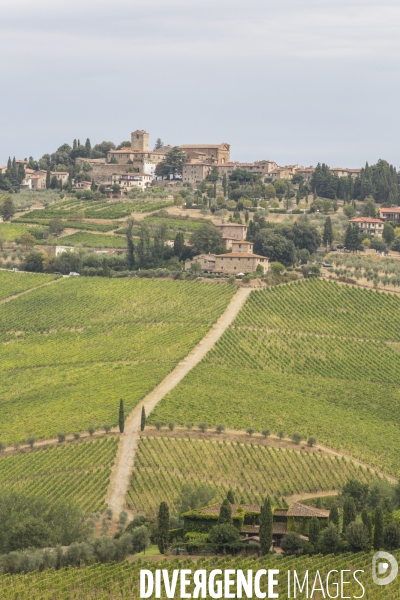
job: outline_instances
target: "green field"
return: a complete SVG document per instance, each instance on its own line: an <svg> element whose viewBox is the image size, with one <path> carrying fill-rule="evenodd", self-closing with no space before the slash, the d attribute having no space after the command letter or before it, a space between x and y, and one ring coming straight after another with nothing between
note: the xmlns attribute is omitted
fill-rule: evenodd
<svg viewBox="0 0 400 600"><path fill-rule="evenodd" d="M280 571L278 578L279 586L273 590L279 593L279 599L288 598L288 570L292 573L291 597L293 598L293 570L297 571L299 581L303 581L307 569L311 583L308 591L299 592L297 587L296 598L303 599L311 597L315 600L327 599L326 580L329 571L336 570L339 574L331 573L329 592L331 598L337 597L334 583L338 581L340 594L340 571L351 570L344 574L344 581L351 582L343 587L344 598L363 597L373 600L397 600L400 596L400 577L396 578L392 584L379 587L373 583L371 570L372 554L367 553L297 557L268 556L259 559L251 557L214 557L207 559L182 559L155 561L140 561L105 564L96 564L83 568L66 568L56 571L33 572L26 575L8 575L0 576L0 584L2 592L2 600L29 600L33 598L43 600L87 600L93 598L100 600L129 600L139 597L139 583L140 569L148 569L154 573L154 569L167 569L171 578L173 569L191 569L191 582L195 569L206 569L208 573L214 569L227 569L242 570L245 574L250 568L254 573L261 569L276 569ZM317 570L319 569L325 592L317 591L310 595ZM366 595L362 597L362 587L353 579L352 572L361 570L356 576L366 590ZM261 577L260 591L267 593L267 578ZM192 583L186 588L187 592L193 594L194 584ZM167 598L163 584L160 595L163 599ZM180 598L179 581L174 598ZM400 561L400 551L394 551L393 555ZM216 581L222 579L217 575ZM231 592L236 589L233 585Z"/></svg>
<svg viewBox="0 0 400 600"><path fill-rule="evenodd" d="M98 427L104 423L117 424L119 399L124 397L126 414L130 411L142 397L164 378L204 335L224 310L235 292L232 286L203 284L199 282L155 281L139 279L67 278L32 292L0 306L0 375L1 381L0 412L0 440L9 443L25 439L31 433L40 438L55 436L60 429L66 433L85 430L92 424Z"/></svg>
<svg viewBox="0 0 400 600"><path fill-rule="evenodd" d="M87 247L94 247L117 248L122 249L126 248L126 241L125 237L116 236L83 232L77 232L70 235L58 238L57 243L60 244L74 246L80 244Z"/></svg>
<svg viewBox="0 0 400 600"><path fill-rule="evenodd" d="M12 222L10 223L6 222L2 222L0 225L0 238L7 242L14 241L15 238L19 238L22 234L30 229L29 226L21 223L16 223Z"/></svg>
<svg viewBox="0 0 400 600"><path fill-rule="evenodd" d="M305 438L312 434L325 444L348 453L395 475L400 475L398 456L398 443L400 432L400 390L397 382L400 369L400 331L396 324L400 317L400 297L393 295L360 289L322 280L310 280L261 291L253 292L233 324L200 364L159 404L149 421L184 423L204 421L213 426L219 423L237 429L252 427L259 431L265 427L277 432L282 429L289 435L298 430Z"/></svg>
<svg viewBox="0 0 400 600"><path fill-rule="evenodd" d="M365 483L377 478L372 473L345 460L313 452L271 447L255 442L241 443L237 442L200 440L193 437L184 438L162 437L148 435L141 437L127 501L129 506L136 512L154 514L158 505L164 500L171 506L179 496L183 484L189 482L195 487L206 481L216 492L215 501L223 501L229 489L233 490L237 502L252 504L261 503L266 494L273 496L278 500L282 496L303 493L310 493L340 489L348 480L353 478Z"/></svg>
<svg viewBox="0 0 400 600"><path fill-rule="evenodd" d="M27 273L7 271L0 271L0 301L14 295L39 286L57 278L53 275L49 275L33 273Z"/></svg>
<svg viewBox="0 0 400 600"><path fill-rule="evenodd" d="M78 504L87 512L103 511L106 507L104 500L106 494L112 467L119 441L116 436L108 439L54 446L25 453L21 452L17 454L0 458L0 489L5 490L10 490L22 492L29 495L40 495L52 502L72 500Z"/></svg>

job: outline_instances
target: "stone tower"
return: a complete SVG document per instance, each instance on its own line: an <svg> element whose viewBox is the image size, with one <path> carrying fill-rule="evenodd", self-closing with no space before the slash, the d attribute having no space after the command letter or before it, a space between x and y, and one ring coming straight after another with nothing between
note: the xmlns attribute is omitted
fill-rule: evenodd
<svg viewBox="0 0 400 600"><path fill-rule="evenodd" d="M149 135L146 131L142 130L137 130L131 133L131 146L132 150L137 151L147 152L149 149Z"/></svg>

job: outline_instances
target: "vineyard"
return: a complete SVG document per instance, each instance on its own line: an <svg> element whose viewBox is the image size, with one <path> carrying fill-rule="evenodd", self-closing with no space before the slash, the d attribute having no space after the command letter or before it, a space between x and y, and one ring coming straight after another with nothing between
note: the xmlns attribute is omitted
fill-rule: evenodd
<svg viewBox="0 0 400 600"><path fill-rule="evenodd" d="M57 242L59 244L74 246L80 244L89 247L122 248L126 248L126 239L118 236L100 234L83 232L77 232L70 235L59 238Z"/></svg>
<svg viewBox="0 0 400 600"><path fill-rule="evenodd" d="M150 418L150 422L200 423L205 420L211 427L221 423L235 429L253 428L259 431L266 426L276 433L283 429L289 436L296 430L305 437L313 435L325 444L348 453L395 475L400 474L397 452L400 429L400 393L397 381L400 368L400 332L394 325L400 317L400 297L360 289L322 280L310 280L259 292L253 292L234 322L204 359L158 406Z"/></svg>
<svg viewBox="0 0 400 600"><path fill-rule="evenodd" d="M32 434L39 438L54 437L59 430L69 433L85 430L91 425L99 428L105 423L117 425L119 399L124 398L126 414L171 371L205 334L227 306L235 291L232 286L203 284L199 282L159 281L136 279L82 278L61 280L54 285L41 288L0 306L0 371L2 393L0 400L0 441L7 443L19 442ZM42 281L38 275L27 276Z"/></svg>
<svg viewBox="0 0 400 600"><path fill-rule="evenodd" d="M183 484L190 482L194 487L205 481L216 490L215 501L222 501L230 488L234 491L235 498L242 503L253 504L261 503L267 493L276 498L304 492L308 493L340 489L351 477L365 484L375 478L373 474L349 461L337 457L325 456L318 453L270 447L257 443L244 443L224 441L209 441L193 438L156 437L142 435L135 461L135 466L128 495L128 505L137 512L153 514L161 501L165 500L171 507L179 496Z"/></svg>
<svg viewBox="0 0 400 600"><path fill-rule="evenodd" d="M129 216L134 212L149 212L166 208L174 203L166 201L137 201L133 200L129 201L87 200L80 200L74 197L71 197L67 199L58 201L43 209L35 209L25 213L17 219L17 222L25 222L30 223L34 222L43 224L47 220L57 218L71 220L84 218L89 219L121 219Z"/></svg>
<svg viewBox="0 0 400 600"><path fill-rule="evenodd" d="M26 453L20 453L0 458L0 489L5 490L10 490L22 492L28 495L42 495L52 502L60 500L67 501L71 500L80 505L85 512L105 511L106 506L104 501L110 477L111 470L118 446L118 437L112 437L108 439L57 446Z"/></svg>
<svg viewBox="0 0 400 600"><path fill-rule="evenodd" d="M53 275L48 275L32 273L18 273L7 271L0 271L0 301L14 295L39 286L57 278Z"/></svg>
<svg viewBox="0 0 400 600"><path fill-rule="evenodd" d="M19 238L22 234L28 230L28 226L24 224L16 223L8 223L2 222L0 225L0 239L1 239L7 242L13 241L15 238Z"/></svg>
<svg viewBox="0 0 400 600"><path fill-rule="evenodd" d="M279 569L278 586L274 591L279 592L279 598L288 598L287 572L291 570L293 583L293 570L297 570L298 578L302 582L308 569L311 583L308 591L299 592L298 587L296 597L300 599L309 598L316 573L319 569L324 586L324 592L315 590L311 598L318 600L326 597L326 577L329 571L338 571L347 570L344 580L352 582L344 586L344 597L362 597L371 600L394 600L400 598L400 576L390 585L379 587L372 582L371 568L372 554L366 553L318 556L286 557L269 556L261 558L225 557L201 558L197 560L176 558L172 560L165 559L155 562L137 560L133 562L127 562L104 564L96 564L83 568L67 568L56 571L33 572L26 575L0 576L0 583L2 591L2 600L27 600L33 598L44 600L86 600L91 597L100 600L129 600L139 597L139 584L140 568L148 569L154 573L155 569L167 569L171 578L173 569L187 569L192 572L197 569L206 569L208 574L213 569L226 569L241 570L245 573L250 569L254 572L261 569ZM340 575L333 573L329 590L332 598L337 593L333 583L340 582ZM356 577L366 589L363 597L362 589L352 576L352 572L360 570ZM267 594L267 578L262 576L260 589ZM194 584L192 582L185 590L193 595ZM163 585L160 593L163 599L167 597ZM400 561L400 551L395 551L394 556ZM180 598L178 584L175 598ZM294 597L292 588L290 597ZM216 581L221 579L217 576Z"/></svg>

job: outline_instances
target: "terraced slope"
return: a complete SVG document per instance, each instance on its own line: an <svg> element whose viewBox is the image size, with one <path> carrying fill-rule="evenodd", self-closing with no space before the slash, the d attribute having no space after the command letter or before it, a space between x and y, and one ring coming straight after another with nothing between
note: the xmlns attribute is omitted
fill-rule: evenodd
<svg viewBox="0 0 400 600"><path fill-rule="evenodd" d="M231 286L205 284L198 282L158 281L123 279L85 278L64 279L51 286L43 287L0 306L0 373L2 393L0 397L0 440L7 443L24 440L31 433L39 437L54 437L60 429L66 433L85 430L92 424L98 427L107 422L111 425L117 425L119 399L124 397L126 414L158 383L162 380L205 334L227 306L235 291Z"/></svg>
<svg viewBox="0 0 400 600"><path fill-rule="evenodd" d="M171 507L180 494L182 485L188 483L196 487L205 482L216 490L215 501L221 501L231 488L238 502L253 504L261 503L266 494L277 497L295 494L337 490L353 477L364 483L377 479L371 472L344 459L322 455L318 452L286 449L265 446L261 443L253 442L208 441L190 437L184 438L146 435L142 436L137 453L127 501L128 506L136 512L155 513L157 507L164 499Z"/></svg>
<svg viewBox="0 0 400 600"><path fill-rule="evenodd" d="M72 500L78 504L87 512L103 511L106 507L104 500L111 473L111 469L116 453L119 439L114 436L107 439L56 446L25 453L20 453L0 458L0 489L5 490L13 490L22 492L26 494L41 495L53 502L60 500Z"/></svg>
<svg viewBox="0 0 400 600"><path fill-rule="evenodd" d="M398 380L400 369L400 297L393 295L360 289L322 280L310 280L253 293L235 321L208 355L157 407L149 421L175 422L183 425L189 421L195 424L204 421L213 426L221 422L230 428L243 429L251 427L259 431L266 427L275 432L283 430L289 435L298 430L304 437L314 435L324 444L349 453L394 475L400 475L398 456L398 443L400 432L400 391Z"/></svg>

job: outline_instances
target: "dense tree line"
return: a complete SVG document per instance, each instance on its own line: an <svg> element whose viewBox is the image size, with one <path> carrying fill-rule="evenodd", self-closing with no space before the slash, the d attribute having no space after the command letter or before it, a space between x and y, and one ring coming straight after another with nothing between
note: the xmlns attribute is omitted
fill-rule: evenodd
<svg viewBox="0 0 400 600"><path fill-rule="evenodd" d="M255 214L254 219L249 224L247 239L254 243L254 253L269 257L271 262L279 262L287 266L291 266L298 261L309 258L317 249L321 243L321 237L316 228L308 222L307 217L301 217L292 225L277 225L269 223L266 219Z"/></svg>
<svg viewBox="0 0 400 600"><path fill-rule="evenodd" d="M400 194L400 179L395 167L384 160L380 159L377 163L371 166L367 163L358 176L354 179L349 175L346 177L339 177L330 170L329 166L324 163L319 162L310 180L310 186L312 191L318 196L331 199L338 198L348 202L354 199L363 201L370 196L377 202L386 206L391 206L399 204Z"/></svg>

